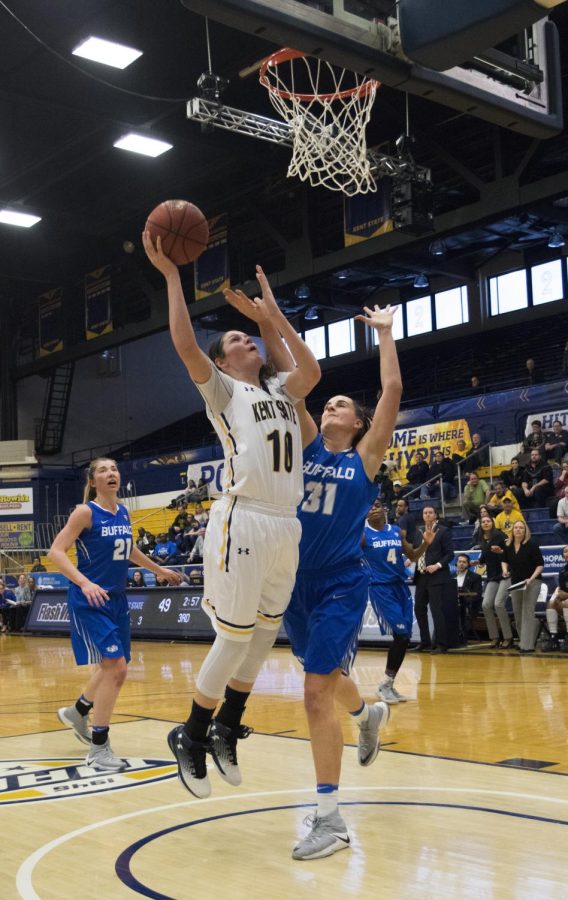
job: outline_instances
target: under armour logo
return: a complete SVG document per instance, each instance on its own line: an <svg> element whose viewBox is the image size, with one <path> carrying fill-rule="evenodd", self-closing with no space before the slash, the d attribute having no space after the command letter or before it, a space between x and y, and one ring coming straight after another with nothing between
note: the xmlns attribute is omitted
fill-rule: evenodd
<svg viewBox="0 0 568 900"><path fill-rule="evenodd" d="M245 392L254 392L254 387L245 386L244 389Z"/></svg>
<svg viewBox="0 0 568 900"><path fill-rule="evenodd" d="M243 548L239 547L238 549L238 553L239 555L244 554L249 555L250 553L250 549L248 548Z"/></svg>

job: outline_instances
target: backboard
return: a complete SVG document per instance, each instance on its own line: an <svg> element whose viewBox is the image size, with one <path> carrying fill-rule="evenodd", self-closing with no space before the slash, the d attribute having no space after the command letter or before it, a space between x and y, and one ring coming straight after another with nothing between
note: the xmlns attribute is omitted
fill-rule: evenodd
<svg viewBox="0 0 568 900"><path fill-rule="evenodd" d="M527 135L542 138L558 133L563 126L559 44L557 27L545 16L547 8L562 0L490 0L479 0L479 4L464 0L451 0L452 13L458 10L455 26L457 38L454 43L447 34L447 0L400 0L399 4L378 0L254 0L180 0L186 8L236 29L255 34L279 46L291 47L380 81L390 87L414 94ZM420 61L449 63L466 52L467 58L442 72L428 67ZM430 20L439 23L440 29L432 28L424 41L419 16L430 12ZM479 9L480 20L487 4L500 12L480 23L471 18L471 8ZM500 42L511 39L497 47L483 46L490 33ZM463 28L459 28L459 9L463 11Z"/></svg>

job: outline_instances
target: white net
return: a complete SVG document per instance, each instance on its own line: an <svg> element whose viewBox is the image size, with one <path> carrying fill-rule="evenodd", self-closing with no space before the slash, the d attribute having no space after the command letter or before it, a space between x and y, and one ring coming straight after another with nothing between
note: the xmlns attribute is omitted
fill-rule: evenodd
<svg viewBox="0 0 568 900"><path fill-rule="evenodd" d="M367 156L366 131L379 82L333 66L325 61L289 49L275 54L261 68L260 81L268 90L271 101L277 112L292 127L293 151L288 170L288 177L296 176L314 186L322 185L329 189L343 192L346 196L376 191L377 187Z"/></svg>

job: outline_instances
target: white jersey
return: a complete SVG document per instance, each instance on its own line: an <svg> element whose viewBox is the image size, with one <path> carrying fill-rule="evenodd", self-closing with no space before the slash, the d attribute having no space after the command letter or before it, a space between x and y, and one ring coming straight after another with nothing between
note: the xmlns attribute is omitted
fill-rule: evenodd
<svg viewBox="0 0 568 900"><path fill-rule="evenodd" d="M288 394L285 384L289 373L281 373L276 377L270 378L260 387L236 380L220 371L211 363L211 377L207 382L196 385L206 401L207 414L223 446L225 461L223 480L223 495L238 496L286 511L295 510L303 495L302 450L299 420L294 407L297 399Z"/></svg>

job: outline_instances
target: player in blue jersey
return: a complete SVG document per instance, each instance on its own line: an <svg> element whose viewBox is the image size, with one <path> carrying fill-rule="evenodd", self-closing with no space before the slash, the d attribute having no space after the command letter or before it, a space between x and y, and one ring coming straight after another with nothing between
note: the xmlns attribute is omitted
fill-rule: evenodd
<svg viewBox="0 0 568 900"><path fill-rule="evenodd" d="M353 399L339 394L325 403L320 431L302 403L298 405L304 450L304 499L298 510L302 529L299 566L293 595L285 616L285 625L295 655L303 662L305 673L305 706L308 718L317 785L317 809L310 833L293 848L294 859L312 859L327 856L350 845L348 830L338 810L338 791L343 743L341 727L335 708L336 697L352 714L360 727L359 761L366 766L377 754L379 728L388 718L388 707L382 702L369 708L361 699L352 679L345 677L354 661L361 624L368 598L368 575L361 565L361 540L366 516L378 493L373 481L390 443L399 408L402 385L392 327L395 309L374 307L356 318L379 332L382 395L371 420ZM285 367L283 342L276 331L265 324L260 329L270 355L280 369Z"/></svg>
<svg viewBox="0 0 568 900"><path fill-rule="evenodd" d="M394 680L403 662L412 632L413 614L413 600L407 582L407 571L402 554L415 563L425 552L434 539L436 534L431 524L426 527L420 546L415 548L403 537L398 526L387 523L386 511L378 498L369 511L363 537L363 549L365 561L369 569L369 597L380 627L383 633L391 633L393 638L388 654L384 681L378 686L378 696L391 705L407 700L394 687Z"/></svg>
<svg viewBox="0 0 568 900"><path fill-rule="evenodd" d="M59 721L73 729L79 740L90 745L86 765L96 771L117 772L127 765L113 754L109 740L109 724L118 695L127 674L127 664L130 659L130 619L125 592L130 562L149 569L171 584L179 584L181 579L178 573L158 565L149 559L133 544L130 520L126 508L117 502L120 478L115 460L100 458L92 461L88 469L84 500L71 514L67 523L54 540L49 556L61 573L69 579L68 606L73 651L78 665L97 663L98 667L74 706L61 708L58 712ZM77 550L77 565L73 565L67 554L74 542ZM88 724L88 715L92 709L92 731Z"/></svg>

